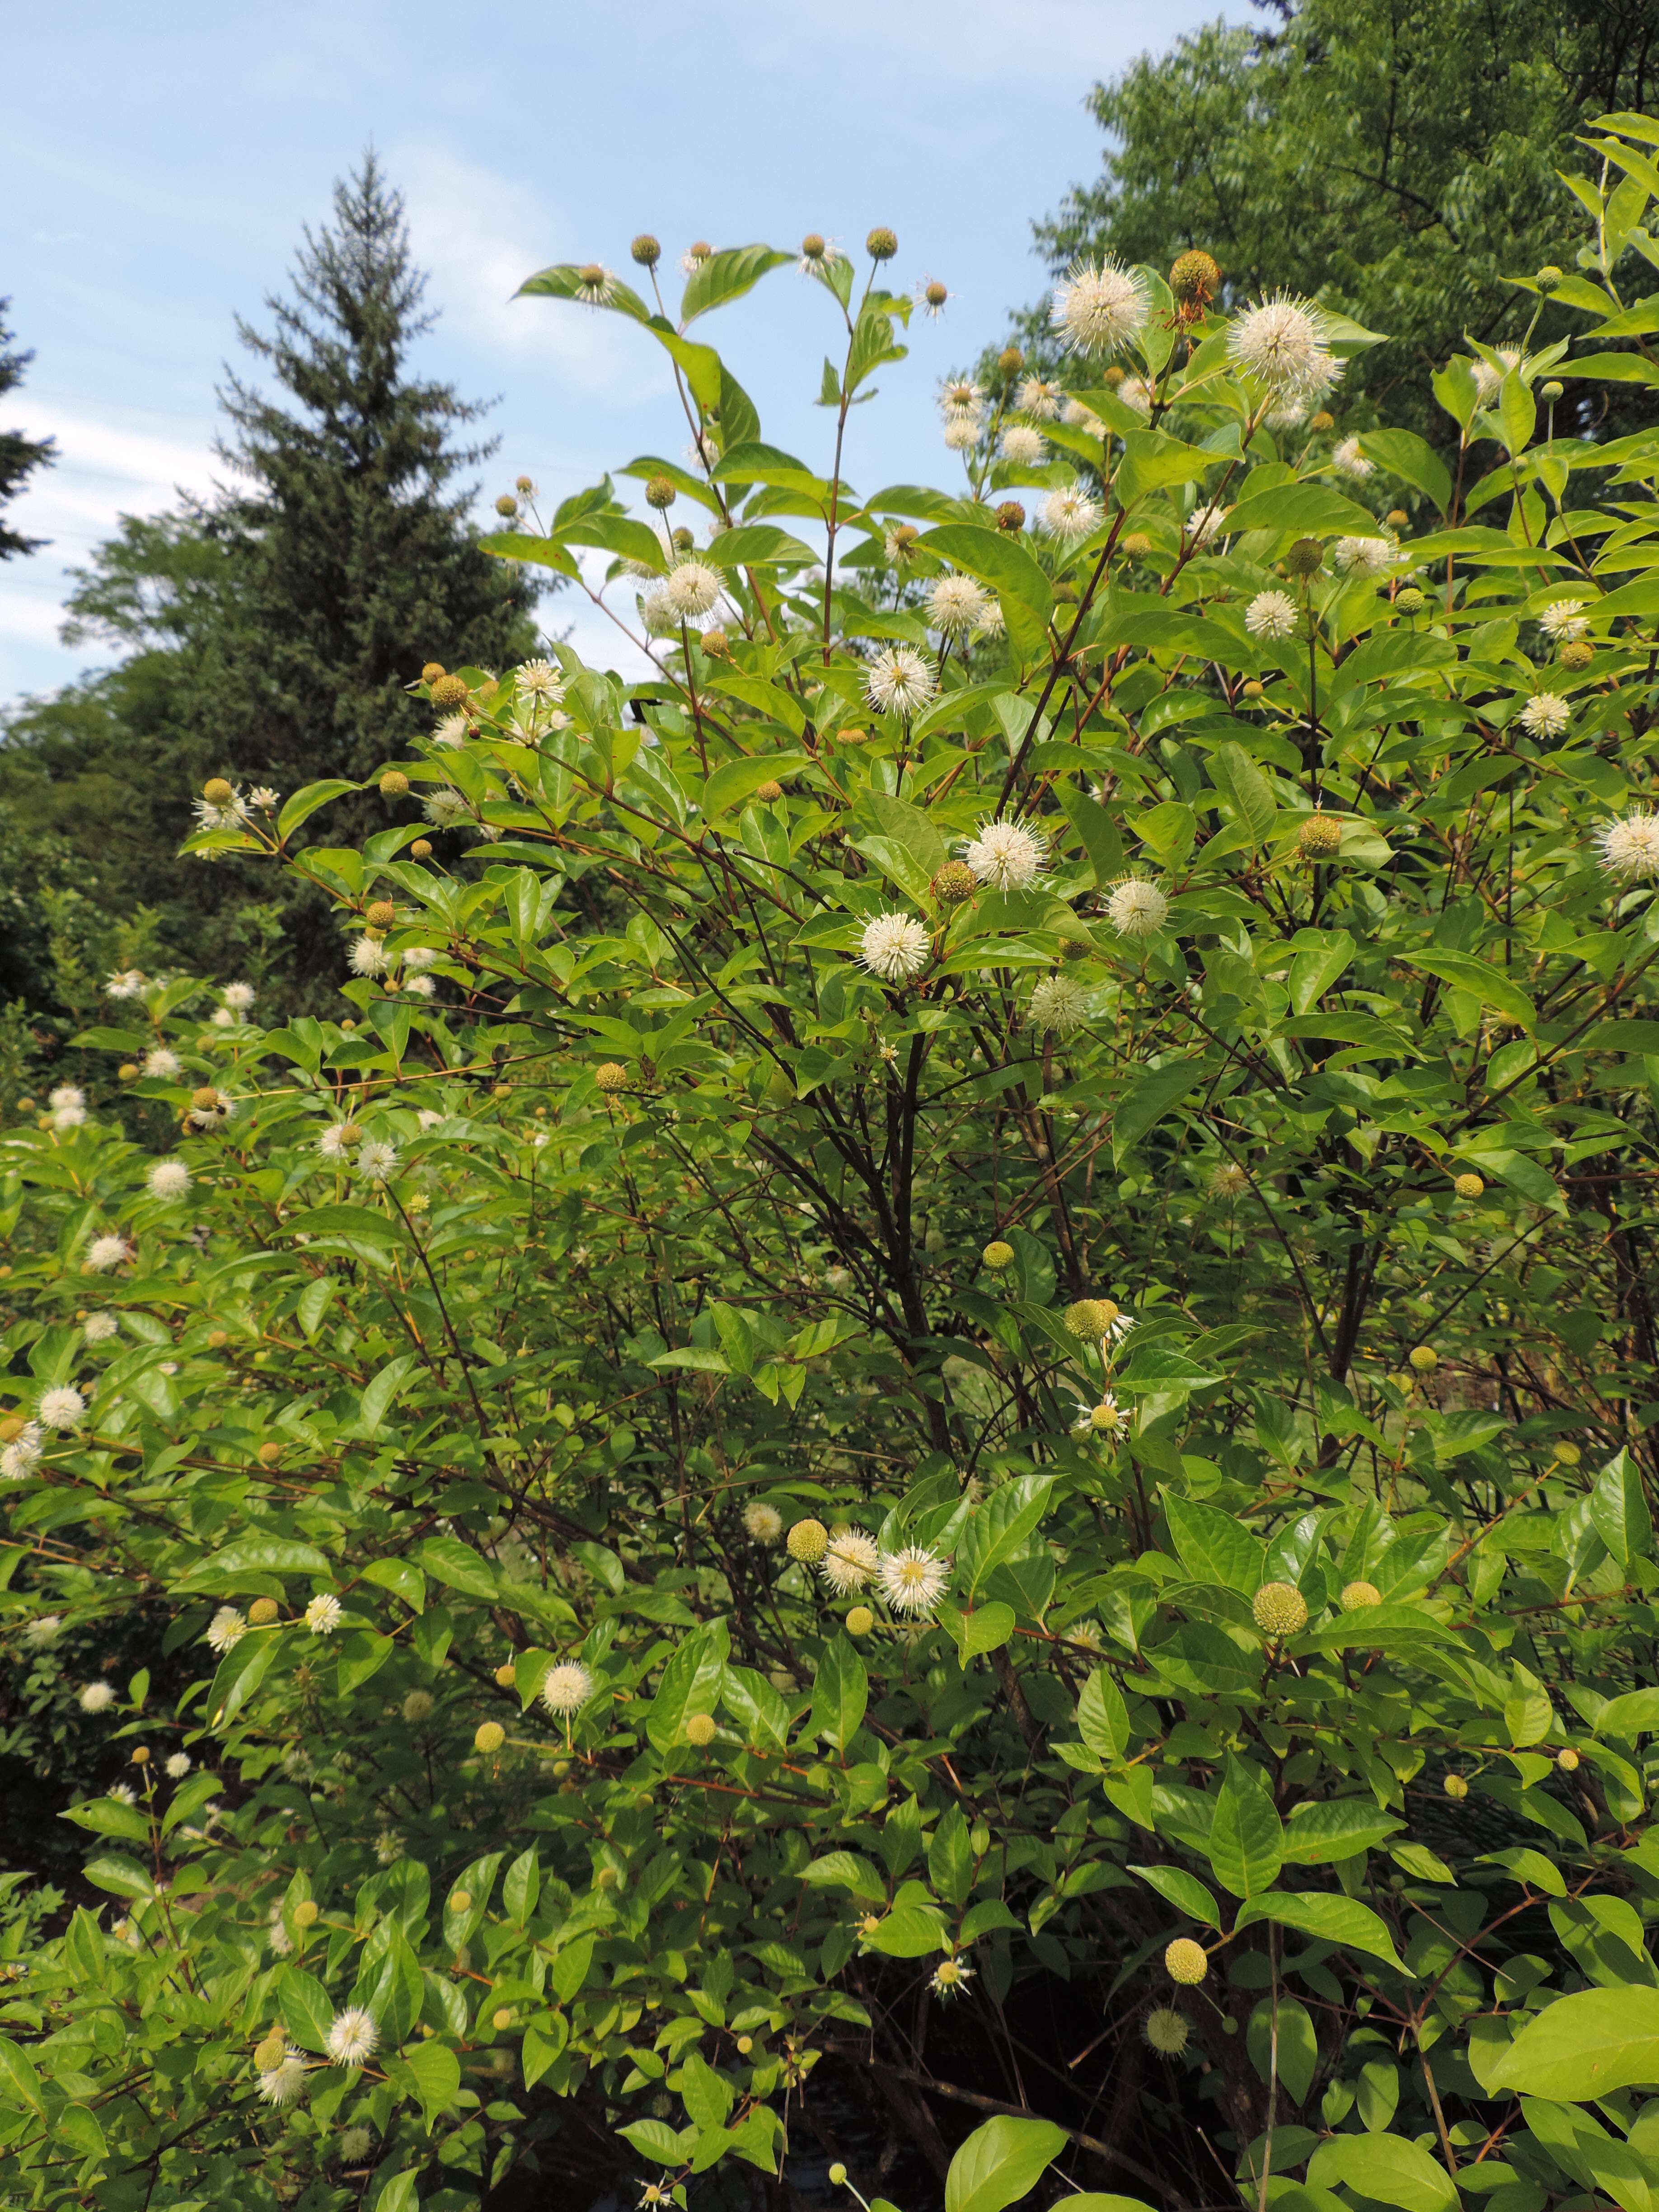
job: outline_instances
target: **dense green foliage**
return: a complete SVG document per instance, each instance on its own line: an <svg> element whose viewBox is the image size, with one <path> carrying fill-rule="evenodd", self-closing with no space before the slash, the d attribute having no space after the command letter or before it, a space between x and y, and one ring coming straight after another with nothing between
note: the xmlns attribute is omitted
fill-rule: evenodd
<svg viewBox="0 0 1659 2212"><path fill-rule="evenodd" d="M946 2212L1001 2212L1056 2154L1091 2212L1245 2203L1259 2212L1538 2212L1604 2198L1645 2212L1659 2141L1656 1613L1652 1178L1659 1127L1659 817L1651 811L1659 431L1602 445L1551 434L1553 352L1453 358L1434 380L1462 442L1455 472L1408 433L1370 433L1336 474L1296 421L1364 335L1308 317L1278 331L1141 270L1093 271L1061 300L1072 393L944 394L969 489L853 488L854 405L905 353L887 233L866 274L807 242L836 347L823 380L832 473L772 447L705 320L789 257L754 246L697 261L673 317L599 264L542 271L531 295L618 313L671 356L702 465L643 455L611 480L490 541L499 556L577 577L576 548L613 556L605 604L654 641L659 674L628 686L576 658L422 677L433 729L374 789L326 780L271 804L213 781L191 845L294 876L331 902L346 1017L266 1026L240 984L124 974L84 1046L124 1073L6 1134L3 1634L14 1702L43 1745L92 1719L109 1737L76 1909L5 1929L0 2186L27 2205L474 2208L507 2176L518 2201L785 2202L812 2158L844 2160L859 2190L936 2199L965 2117L1005 2112L951 2167ZM1563 286L1589 380L1613 331L1659 323L1613 273L1659 189L1659 127L1625 117L1596 149L1639 193L1591 186L1593 271ZM327 847L300 835L368 795L386 826Z"/></svg>
<svg viewBox="0 0 1659 2212"><path fill-rule="evenodd" d="M1497 346L1519 330L1507 277L1547 263L1559 250L1558 170L1580 166L1576 134L1598 113L1650 105L1659 58L1648 0L1301 0L1268 10L1272 27L1209 25L1094 88L1088 106L1109 140L1099 179L1078 188L1036 230L1039 250L1057 276L1079 252L1113 252L1126 260L1159 259L1185 243L1210 249L1241 296L1283 289L1322 296L1388 338L1357 376L1383 420L1438 435L1425 373L1473 337ZM1606 386L1573 387L1568 399L1589 428L1621 396ZM1547 336L1572 326L1558 316Z"/></svg>
<svg viewBox="0 0 1659 2212"><path fill-rule="evenodd" d="M257 386L232 376L223 394L229 490L159 518L130 518L78 575L67 607L66 641L111 643L125 658L51 696L22 701L0 725L0 800L17 864L57 894L80 897L88 927L71 965L138 957L242 966L253 947L287 1005L305 1004L317 975L310 949L321 912L292 886L263 885L242 866L209 870L179 856L192 786L226 763L256 784L369 774L407 744L417 727L405 687L434 654L498 667L532 649L532 595L520 576L484 556L466 516L474 488L457 481L495 448L452 441L484 411L444 385L411 375L408 356L433 320L421 307L425 280L411 265L401 204L372 155L334 194L335 226L306 236L289 298L270 297L271 333L237 325L262 374ZM6 936L1 993L58 1031L79 1008L74 979L51 957L54 928L37 896ZM146 908L142 941L124 945L119 930Z"/></svg>

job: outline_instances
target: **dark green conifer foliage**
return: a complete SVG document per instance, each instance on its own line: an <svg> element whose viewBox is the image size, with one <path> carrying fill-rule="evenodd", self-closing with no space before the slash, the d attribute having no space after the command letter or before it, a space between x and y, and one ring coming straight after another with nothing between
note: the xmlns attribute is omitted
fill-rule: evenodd
<svg viewBox="0 0 1659 2212"><path fill-rule="evenodd" d="M56 455L52 440L31 441L20 431L0 429L0 510L8 506L23 489L30 475L39 467L51 465ZM14 350L6 319L10 301L0 298L0 399L21 382L23 372L33 357L33 353ZM0 517L0 559L33 551L45 541L23 536Z"/></svg>
<svg viewBox="0 0 1659 2212"><path fill-rule="evenodd" d="M495 666L529 648L529 586L477 549L465 520L472 487L456 480L495 450L495 442L453 445L452 434L479 420L486 405L460 400L451 386L408 376L407 353L434 319L421 307L426 279L411 264L403 205L371 150L351 178L335 187L333 226L305 234L289 298L268 296L269 334L238 319L239 336L266 374L260 381L231 374L220 395L230 427L219 449L238 478L213 520L236 570L230 621L210 693L226 771L288 788L323 775L362 778L402 750L417 720L404 690L427 660Z"/></svg>

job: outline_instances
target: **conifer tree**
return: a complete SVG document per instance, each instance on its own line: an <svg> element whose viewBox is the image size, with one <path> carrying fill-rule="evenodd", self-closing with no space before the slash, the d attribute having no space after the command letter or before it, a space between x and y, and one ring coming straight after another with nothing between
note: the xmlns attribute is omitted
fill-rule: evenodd
<svg viewBox="0 0 1659 2212"><path fill-rule="evenodd" d="M408 375L409 350L435 319L421 307L426 279L411 264L404 208L372 151L334 193L334 225L305 234L288 298L268 295L269 333L238 319L238 335L268 376L263 384L231 374L220 396L230 427L218 450L240 478L212 518L234 574L207 704L225 755L223 768L288 788L324 775L362 778L403 748L416 720L404 690L428 660L495 666L530 647L530 586L478 550L465 519L472 489L456 479L494 452L496 441L452 444L452 434L477 422L488 404L461 400L451 386Z"/></svg>
<svg viewBox="0 0 1659 2212"><path fill-rule="evenodd" d="M0 510L8 506L25 487L27 478L37 468L51 465L56 456L52 440L32 441L18 431L0 430ZM0 298L0 399L21 382L23 372L33 357L33 353L13 350L6 317L11 302ZM0 559L34 551L45 540L26 537L9 526L0 516Z"/></svg>

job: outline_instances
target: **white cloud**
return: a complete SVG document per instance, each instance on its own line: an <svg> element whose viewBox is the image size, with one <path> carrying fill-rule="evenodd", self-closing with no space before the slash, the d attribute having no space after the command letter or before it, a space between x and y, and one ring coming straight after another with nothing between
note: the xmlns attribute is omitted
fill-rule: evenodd
<svg viewBox="0 0 1659 2212"><path fill-rule="evenodd" d="M562 301L514 297L526 277L555 262L584 257L592 247L574 236L568 215L548 207L533 189L431 145L400 147L388 165L404 189L415 258L430 275L429 298L443 308L443 336L484 352L527 356L586 392L627 405L670 387L666 362L652 339L620 318Z"/></svg>
<svg viewBox="0 0 1659 2212"><path fill-rule="evenodd" d="M0 635L35 646L56 646L62 611L55 602L0 582Z"/></svg>
<svg viewBox="0 0 1659 2212"><path fill-rule="evenodd" d="M890 85L903 83L911 96L921 90L912 72L921 67L933 82L1018 83L1052 91L1060 73L1076 82L1076 97L1141 51L1159 48L1219 13L1237 21L1244 12L1231 0L1168 0L1157 13L1098 0L1025 0L1012 9L1003 0L931 0L928 5L894 6L891 0L848 0L830 13L776 9L770 0L714 0L713 15L725 17L755 62L799 74L806 50L829 48L836 57L857 56L874 76Z"/></svg>

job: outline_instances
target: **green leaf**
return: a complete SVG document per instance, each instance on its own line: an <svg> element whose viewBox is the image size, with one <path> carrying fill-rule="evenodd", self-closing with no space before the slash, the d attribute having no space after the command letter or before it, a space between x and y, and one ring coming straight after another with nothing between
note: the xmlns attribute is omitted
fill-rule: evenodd
<svg viewBox="0 0 1659 2212"><path fill-rule="evenodd" d="M681 318L683 325L747 293L766 274L792 259L792 256L759 243L742 247L718 251L698 264L687 280L681 298Z"/></svg>
<svg viewBox="0 0 1659 2212"><path fill-rule="evenodd" d="M378 1431L394 1400L421 1363L415 1354L402 1354L379 1370L362 1394L361 1419L362 1434L371 1437Z"/></svg>
<svg viewBox="0 0 1659 2212"><path fill-rule="evenodd" d="M1182 1100L1207 1079L1208 1069L1204 1060L1192 1058L1169 1061L1149 1071L1136 1081L1120 1102L1113 1119L1113 1163L1120 1166L1136 1144Z"/></svg>
<svg viewBox="0 0 1659 2212"><path fill-rule="evenodd" d="M813 1732L826 1738L835 1748L844 1753L863 1720L868 1697L866 1668L848 1637L839 1632L825 1642L815 1675L810 1722Z"/></svg>
<svg viewBox="0 0 1659 2212"><path fill-rule="evenodd" d="M802 1872L800 1879L814 1887L847 1887L858 1896L878 1900L884 1899L888 1887L881 1875L868 1861L848 1850L835 1850L814 1858Z"/></svg>
<svg viewBox="0 0 1659 2212"><path fill-rule="evenodd" d="M1480 957L1465 953L1437 951L1432 953L1415 952L1410 956L1412 964L1498 1011L1530 1033L1536 1026L1537 1012L1529 997L1499 968Z"/></svg>
<svg viewBox="0 0 1659 2212"><path fill-rule="evenodd" d="M1283 1858L1286 1863L1311 1864L1340 1862L1380 1844L1402 1825L1395 1817L1376 1808L1370 1799L1342 1798L1306 1803L1294 1809L1284 1829Z"/></svg>
<svg viewBox="0 0 1659 2212"><path fill-rule="evenodd" d="M1325 485L1309 482L1278 484L1255 492L1246 491L1228 514L1224 526L1229 535L1260 529L1316 537L1355 535L1375 538L1382 535L1379 523L1370 511Z"/></svg>
<svg viewBox="0 0 1659 2212"><path fill-rule="evenodd" d="M150 1836L149 1821L137 1806L130 1806L114 1799L106 1797L89 1800L67 1809L61 1816L95 1833L119 1837L147 1844Z"/></svg>
<svg viewBox="0 0 1659 2212"><path fill-rule="evenodd" d="M1585 2103L1633 2084L1659 2081L1659 1990L1627 1984L1618 1988L1581 1990L1559 1998L1522 2028L1500 2061L1492 2087L1571 2103Z"/></svg>
<svg viewBox="0 0 1659 2212"><path fill-rule="evenodd" d="M1264 1547L1233 1516L1172 1492L1166 1492L1163 1500L1173 1543L1183 1566L1195 1582L1220 1584L1249 1597L1257 1590L1264 1576Z"/></svg>
<svg viewBox="0 0 1659 2212"><path fill-rule="evenodd" d="M951 1805L941 1818L927 1851L928 1878L937 1895L958 1909L965 1903L972 1879L973 1856L966 1820L959 1806Z"/></svg>
<svg viewBox="0 0 1659 2212"><path fill-rule="evenodd" d="M412 1612L418 1613L425 1609L426 1578L421 1569L407 1560L389 1559L371 1559L361 1571L363 1581L388 1590L403 1599Z"/></svg>
<svg viewBox="0 0 1659 2212"><path fill-rule="evenodd" d="M1407 1971L1396 1953L1386 1925L1372 1910L1356 1900L1334 1893L1317 1892L1294 1893L1271 1892L1252 1897L1240 1910L1235 1923L1237 1930L1267 1918L1317 1939L1372 1955L1400 1972Z"/></svg>
<svg viewBox="0 0 1659 2212"><path fill-rule="evenodd" d="M962 1549L962 1562L967 1571L969 1595L975 1595L998 1565L1019 1554L1047 1511L1054 1481L1051 1476L1028 1475L1003 1485L976 1505L968 1522Z"/></svg>
<svg viewBox="0 0 1659 2212"><path fill-rule="evenodd" d="M352 781L338 779L325 779L306 786L290 796L278 812L276 825L278 836L285 840L316 811L337 797L356 791L362 787Z"/></svg>
<svg viewBox="0 0 1659 2212"><path fill-rule="evenodd" d="M1024 605L1046 623L1054 605L1052 586L1039 563L1014 537L995 529L952 522L925 532L919 541L921 547L995 590L1000 597L1010 597Z"/></svg>
<svg viewBox="0 0 1659 2212"><path fill-rule="evenodd" d="M1425 439L1406 430L1384 429L1363 433L1360 441L1362 453L1390 473L1425 493L1443 516L1449 511L1453 487L1449 471Z"/></svg>
<svg viewBox="0 0 1659 2212"><path fill-rule="evenodd" d="M1176 1909L1201 1923L1220 1928L1221 1924L1214 1899L1207 1888L1193 1874L1175 1866L1130 1865L1129 1871L1139 1875Z"/></svg>
<svg viewBox="0 0 1659 2212"><path fill-rule="evenodd" d="M1282 1864L1283 1829L1270 1795L1255 1772L1229 1754L1207 1844L1207 1855L1218 1881L1234 1895L1245 1899L1270 1887Z"/></svg>
<svg viewBox="0 0 1659 2212"><path fill-rule="evenodd" d="M1069 2141L1064 2130L1046 2120L1001 2116L981 2126L966 2139L951 2160L945 2184L945 2212L1002 2212L1027 2196Z"/></svg>
<svg viewBox="0 0 1659 2212"><path fill-rule="evenodd" d="M928 1956L950 1948L943 1915L935 1908L915 1903L897 1906L882 1918L877 1929L864 1939L873 1948L889 1956L910 1959Z"/></svg>
<svg viewBox="0 0 1659 2212"><path fill-rule="evenodd" d="M1356 951L1355 939L1345 930L1321 933L1318 943L1301 943L1291 961L1287 979L1292 1008L1297 1016L1306 1015L1351 964Z"/></svg>
<svg viewBox="0 0 1659 2212"><path fill-rule="evenodd" d="M420 2102L428 2135L445 2110L453 2102L460 2086L460 2066L457 2053L446 2044L435 2039L417 2044L387 2064L387 2074L394 2081L406 2083L409 2090Z"/></svg>
<svg viewBox="0 0 1659 2212"><path fill-rule="evenodd" d="M0 2097L11 2110L21 2106L43 2114L45 2106L38 2071L26 2051L10 2039L0 2034Z"/></svg>
<svg viewBox="0 0 1659 2212"><path fill-rule="evenodd" d="M1504 377L1496 411L1506 449L1512 459L1520 454L1531 441L1536 422L1536 401L1518 372L1511 369ZM1574 374L1583 374L1579 364L1574 363Z"/></svg>
<svg viewBox="0 0 1659 2212"><path fill-rule="evenodd" d="M550 1963L548 1978L556 1996L562 2003L571 2003L586 1986L592 1965L595 1938L591 1933L576 1935L562 1945Z"/></svg>
<svg viewBox="0 0 1659 2212"><path fill-rule="evenodd" d="M498 1597L500 1588L499 1571L469 1545L453 1535L436 1535L424 1539L413 1556L426 1576L470 1595L492 1600Z"/></svg>
<svg viewBox="0 0 1659 2212"><path fill-rule="evenodd" d="M323 1984L313 1974L295 1966L283 1969L277 1979L277 1999L283 2023L289 2038L304 2049L325 2055L335 2008Z"/></svg>
<svg viewBox="0 0 1659 2212"><path fill-rule="evenodd" d="M1626 1741L1633 1741L1638 1735L1659 1735L1659 1687L1650 1687L1624 1693L1609 1700L1598 1712L1593 1724L1595 1735L1613 1736Z"/></svg>
<svg viewBox="0 0 1659 2212"><path fill-rule="evenodd" d="M367 1207L338 1201L289 1215L283 1224L284 1233L295 1237L304 1237L313 1241L323 1237L340 1236L371 1244L391 1245L403 1242L401 1225L387 1216Z"/></svg>
<svg viewBox="0 0 1659 2212"><path fill-rule="evenodd" d="M1109 1673L1103 1668L1096 1669L1085 1683L1079 1701L1078 1726L1082 1741L1104 1764L1112 1765L1125 1760L1130 1747L1131 1730L1127 1709L1121 1692Z"/></svg>
<svg viewBox="0 0 1659 2212"><path fill-rule="evenodd" d="M1274 2076L1274 2059L1277 2063L1276 2078L1297 2106L1304 2102L1317 2071L1320 2055L1310 2015L1299 2000L1281 1994L1276 2006L1266 2000L1255 2008L1247 2029L1247 2051L1264 2084Z"/></svg>
<svg viewBox="0 0 1659 2212"><path fill-rule="evenodd" d="M1346 2185L1364 2199L1401 2208L1401 2212L1459 2212L1459 2192L1443 2164L1419 2143L1401 2135L1362 2133L1332 2136L1316 2145L1306 2167L1310 2186L1318 2189Z"/></svg>
<svg viewBox="0 0 1659 2212"><path fill-rule="evenodd" d="M1623 1449L1599 1475L1591 1498L1590 1512L1593 1525L1610 1553L1621 1565L1651 1553L1654 1531L1639 1468Z"/></svg>
<svg viewBox="0 0 1659 2212"><path fill-rule="evenodd" d="M1218 746L1207 763L1211 780L1231 807L1236 821L1249 831L1252 843L1259 847L1268 842L1279 810L1271 786L1242 745L1229 742Z"/></svg>
<svg viewBox="0 0 1659 2212"><path fill-rule="evenodd" d="M1013 1607L1001 1601L994 1601L965 1612L952 1607L941 1607L940 1616L957 1644L959 1663L964 1668L971 1659L1005 1646L1013 1633L1018 1621Z"/></svg>
<svg viewBox="0 0 1659 2212"><path fill-rule="evenodd" d="M1084 847L1094 872L1097 889L1103 889L1114 883L1124 872L1123 844L1115 822L1105 806L1063 780L1055 785L1054 793Z"/></svg>
<svg viewBox="0 0 1659 2212"><path fill-rule="evenodd" d="M540 296L577 301L585 305L604 307L642 322L649 320L651 313L642 299L612 273L609 273L602 295L593 299L582 283L582 264L551 264L522 282L516 296Z"/></svg>
<svg viewBox="0 0 1659 2212"><path fill-rule="evenodd" d="M709 775L703 788L701 802L704 816L710 821L750 797L762 783L780 779L806 763L807 756L799 753L774 753L729 761Z"/></svg>

